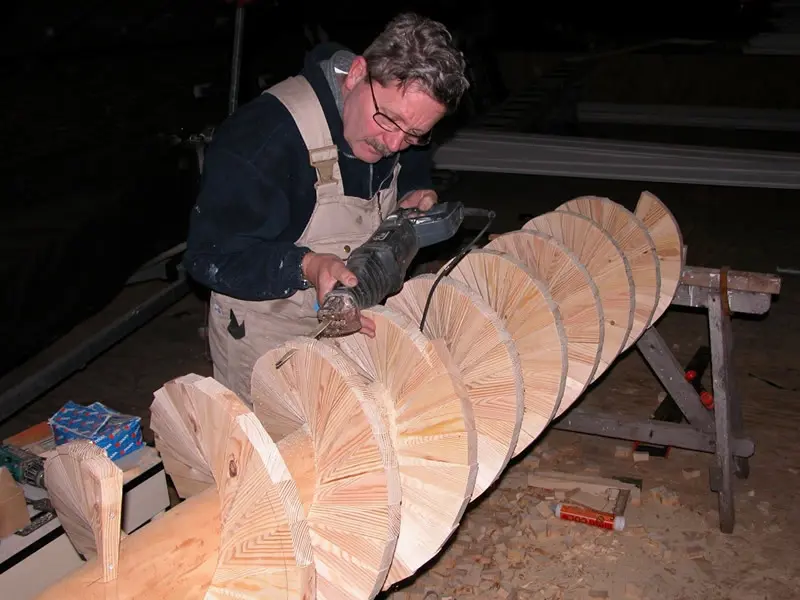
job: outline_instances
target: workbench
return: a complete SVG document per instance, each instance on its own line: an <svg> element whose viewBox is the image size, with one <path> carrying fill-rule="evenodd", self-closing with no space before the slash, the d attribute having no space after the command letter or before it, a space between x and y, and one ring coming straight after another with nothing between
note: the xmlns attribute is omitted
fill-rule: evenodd
<svg viewBox="0 0 800 600"><path fill-rule="evenodd" d="M768 313L773 295L780 293L781 279L775 275L687 266L684 270L672 305L707 310L711 355L714 405L712 411L704 407L695 388L685 378L683 369L655 327L648 328L637 342L636 347L669 395L673 398L685 417L686 423L625 419L595 410L577 408L568 412L552 426L557 429L619 439L674 447L715 454L715 461L709 472L710 489L718 494L720 531L731 534L735 526L734 477L747 478L749 474L749 458L755 453L755 443L744 434L741 398L738 392L732 367L733 338L731 320L735 313L761 315Z"/></svg>

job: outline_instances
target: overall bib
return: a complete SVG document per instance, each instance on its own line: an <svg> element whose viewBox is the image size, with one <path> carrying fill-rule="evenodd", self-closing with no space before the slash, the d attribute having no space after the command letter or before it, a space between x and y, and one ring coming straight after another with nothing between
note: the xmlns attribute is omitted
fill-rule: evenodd
<svg viewBox="0 0 800 600"><path fill-rule="evenodd" d="M346 261L350 252L368 240L383 219L395 209L397 202L397 185L400 163L395 164L388 188L381 190L370 200L345 195L338 160L338 150L333 141L322 107L310 84L301 75L284 80L264 92L275 95L288 109L295 121L308 149L310 163L317 171L315 208L306 227L295 245L309 247L313 252L334 254ZM243 301L214 292L210 296L209 315L210 348L214 367L214 378L237 394L247 405L252 405L250 394L252 369L255 363L263 354L291 338L308 334L318 323L315 310L316 289L299 290L289 298L264 301ZM235 326L233 334L228 328L232 321L231 314L244 331L244 336Z"/></svg>

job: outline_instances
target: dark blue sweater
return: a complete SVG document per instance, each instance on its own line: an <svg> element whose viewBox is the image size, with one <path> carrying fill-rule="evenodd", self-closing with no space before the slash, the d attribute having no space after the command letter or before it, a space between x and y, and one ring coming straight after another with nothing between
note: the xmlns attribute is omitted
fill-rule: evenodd
<svg viewBox="0 0 800 600"><path fill-rule="evenodd" d="M194 280L219 293L244 300L256 301L289 297L301 287L300 261L308 249L294 245L310 219L316 200L315 191L316 171L310 166L308 152L292 117L278 99L269 94L264 94L241 107L218 127L207 150L199 195L191 216L184 265ZM338 151L345 195L369 199L391 171L396 157L385 158L374 165L370 182L370 165L354 158L342 131L342 122L332 93L319 63L343 47L327 43L316 48L307 56L302 74L307 78L320 100ZM431 158L429 149L412 148L400 154L402 168L398 184L398 198L411 190L431 188Z"/></svg>

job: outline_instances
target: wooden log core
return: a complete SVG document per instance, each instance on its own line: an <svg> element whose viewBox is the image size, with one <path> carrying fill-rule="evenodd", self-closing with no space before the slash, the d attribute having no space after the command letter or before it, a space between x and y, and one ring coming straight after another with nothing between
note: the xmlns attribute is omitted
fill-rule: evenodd
<svg viewBox="0 0 800 600"><path fill-rule="evenodd" d="M317 578L317 599L336 600L372 598L379 592L387 576L394 552L400 525L400 484L398 468L383 408L374 393L374 386L346 356L327 344L306 338L296 338L264 354L255 364L252 379L252 396L255 411L268 434L274 439L304 497L311 497L307 514ZM290 349L297 351L279 370L274 364Z"/></svg>
<svg viewBox="0 0 800 600"><path fill-rule="evenodd" d="M567 338L558 308L545 283L535 278L531 270L513 256L493 250L471 250L448 275L478 292L500 317L515 343L519 355L525 388L523 420L514 456L523 451L541 434L557 413L566 385L568 364Z"/></svg>
<svg viewBox="0 0 800 600"><path fill-rule="evenodd" d="M38 596L37 600L167 600L204 598L218 563L220 535L220 500L216 489L208 489L166 512L164 516L147 524L120 542L118 579L104 584L102 564L96 559L89 561L57 582Z"/></svg>
<svg viewBox="0 0 800 600"><path fill-rule="evenodd" d="M430 341L408 317L382 305L361 312L376 322L376 335L373 339L359 334L328 340L364 370L385 392L394 445L399 466L402 495L400 530L394 557L384 589L412 575L439 552L459 523L473 492L477 470L477 438L471 404L460 374L442 340Z"/></svg>
<svg viewBox="0 0 800 600"><path fill-rule="evenodd" d="M235 597L252 599L270 597L298 600L313 596L315 585L310 533L302 511L297 488L274 442L266 433L255 415L236 395L214 379L193 377L172 381L155 395L153 415L154 427L161 431L160 440L168 439L169 431L184 433L179 426L185 423L191 438L179 440L172 437L166 448L194 446L202 455L215 481L220 500L221 526L218 563L205 598ZM161 415L185 415L177 422L162 422Z"/></svg>
<svg viewBox="0 0 800 600"><path fill-rule="evenodd" d="M597 288L589 274L574 254L555 238L541 232L528 230L509 232L494 239L486 247L512 256L528 267L534 276L545 283L559 310L567 338L568 367L565 389L558 410L558 415L563 414L579 397L592 379L599 365L604 336L603 309Z"/></svg>
<svg viewBox="0 0 800 600"><path fill-rule="evenodd" d="M533 218L523 226L522 230L538 230L553 236L573 251L593 279L599 292L605 318L605 333L600 364L594 378L598 378L610 365L624 348L633 324L635 290L627 261L614 240L597 223L582 215L565 212L550 212Z"/></svg>
<svg viewBox="0 0 800 600"><path fill-rule="evenodd" d="M647 229L641 220L621 205L607 198L586 196L573 199L563 204L557 209L582 214L597 222L616 242L628 261L635 290L633 324L624 349L634 344L651 323L659 302L661 281L659 261L654 243Z"/></svg>
<svg viewBox="0 0 800 600"><path fill-rule="evenodd" d="M478 473L471 500L475 500L496 480L511 458L519 436L524 406L524 385L518 354L510 335L497 315L481 297L463 284L449 277L442 277L434 291L423 331L430 339L443 339L460 371L472 405L478 437ZM419 323L436 275L426 274L408 280L400 293L387 300L387 306Z"/></svg>
<svg viewBox="0 0 800 600"><path fill-rule="evenodd" d="M641 194L636 207L634 213L644 224L654 243L660 263L661 282L658 305L650 324L655 323L669 307L677 291L679 285L684 263L682 234L675 218L663 202L651 193L645 191Z"/></svg>

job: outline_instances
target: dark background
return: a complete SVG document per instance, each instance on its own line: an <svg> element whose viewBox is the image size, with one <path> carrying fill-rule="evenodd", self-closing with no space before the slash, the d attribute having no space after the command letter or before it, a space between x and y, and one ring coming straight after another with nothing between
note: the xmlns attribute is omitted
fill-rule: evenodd
<svg viewBox="0 0 800 600"><path fill-rule="evenodd" d="M114 299L136 268L154 255L184 240L188 213L196 192L198 175L193 150L184 143L189 135L221 121L226 115L235 5L218 0L112 2L43 0L32 3L7 3L0 29L0 74L4 98L0 124L0 196L2 200L0 270L3 292L0 304L0 375L8 372ZM497 57L501 52L558 53L595 52L667 36L717 40L716 50L736 52L745 39L763 27L769 8L768 2L562 2L489 2L277 2L257 1L247 5L240 104L255 96L264 87L298 71L311 44L303 30L321 25L331 39L361 51L394 13L412 8L445 22L456 35L469 60L473 85L461 113L450 121L450 127L470 122L507 96ZM195 97L195 86L206 84L203 97Z"/></svg>

